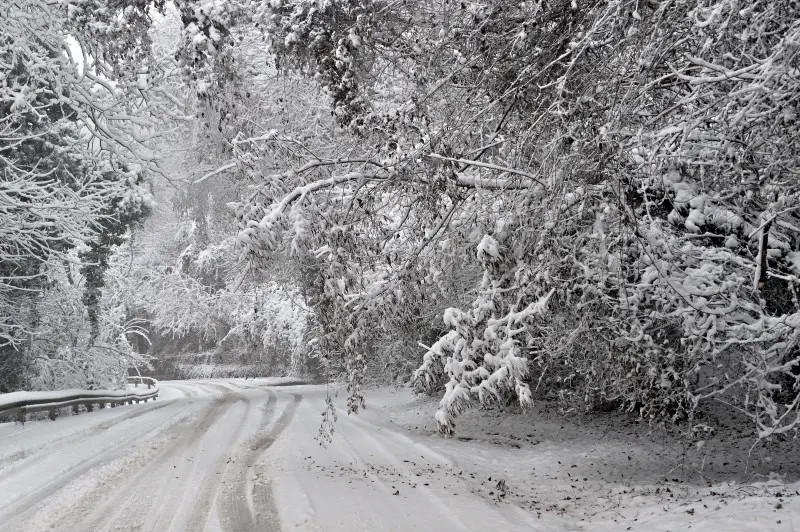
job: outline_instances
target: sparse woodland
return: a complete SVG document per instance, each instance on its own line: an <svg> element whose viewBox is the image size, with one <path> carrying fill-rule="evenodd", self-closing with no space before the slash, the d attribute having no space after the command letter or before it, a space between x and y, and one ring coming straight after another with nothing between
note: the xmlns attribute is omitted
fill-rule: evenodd
<svg viewBox="0 0 800 532"><path fill-rule="evenodd" d="M793 0L753 1L724 0L338 1L327 0L0 0L0 390L114 385L131 368L174 357L172 370L195 376L204 363L212 371L268 373L347 381L349 412L364 408L367 383L400 383L442 398L436 418L443 435L455 433L459 414L478 405L547 402L584 412L617 410L694 435L713 430L702 415L706 407L719 402L749 422L754 438L795 438L800 425L800 5ZM335 415L331 400L321 432L329 431Z"/></svg>

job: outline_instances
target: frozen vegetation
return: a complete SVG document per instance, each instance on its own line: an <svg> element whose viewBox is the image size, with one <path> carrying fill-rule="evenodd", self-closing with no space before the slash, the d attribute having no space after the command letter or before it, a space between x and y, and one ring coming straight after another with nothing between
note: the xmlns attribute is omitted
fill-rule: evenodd
<svg viewBox="0 0 800 532"><path fill-rule="evenodd" d="M130 373L168 380L159 403L23 423L0 423L0 528L195 530L359 529L644 530L792 530L800 526L797 448L800 414L800 7L796 0L594 0L466 1L432 0L0 0L0 405L19 397L56 397L61 389L120 394Z"/></svg>

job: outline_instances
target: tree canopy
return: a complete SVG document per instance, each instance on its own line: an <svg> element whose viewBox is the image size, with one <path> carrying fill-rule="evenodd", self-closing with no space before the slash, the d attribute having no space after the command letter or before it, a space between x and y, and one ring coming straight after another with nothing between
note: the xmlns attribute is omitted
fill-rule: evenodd
<svg viewBox="0 0 800 532"><path fill-rule="evenodd" d="M53 202L61 201L46 188L68 171L135 190L139 173L163 171L153 154L150 116L169 108L171 80L153 53L154 12L179 20L169 63L188 89L189 122L181 137L192 167L176 195L181 227L192 227L178 266L158 273L165 290L195 291L199 315L173 308L159 324L162 331L211 330L209 315L225 316L225 331L248 331L262 315L243 310L277 279L304 310L292 318L295 351L319 357L327 375L347 378L351 413L364 407L363 384L370 379L409 381L421 392L442 395L437 421L443 434L452 434L458 414L477 405L516 400L524 407L541 397L561 401L565 408L626 410L655 423L688 422L697 431L704 403L718 400L753 419L759 438L794 431L800 426L800 310L796 290L800 275L798 102L800 98L800 8L793 0L747 3L730 0L534 0L525 2L237 0L134 1L70 0L56 22L52 47L25 35L40 59L18 61L9 40L4 53L7 131L31 140L4 140L0 152L35 150L45 155L11 173ZM117 245L133 218L109 214L139 203L120 189L105 185L91 219L69 218L57 235L86 234L113 218L119 230L106 226L81 255L104 271L108 246ZM27 265L44 248L48 257L61 245L44 232L17 258L9 250L3 264L25 279L40 271ZM95 139L62 156L69 134L47 144L46 133L71 124L74 139ZM23 84L30 69L55 62L68 66L51 79L45 71ZM63 52L66 35L82 44L83 61ZM241 311L230 311L234 294L250 294ZM48 226L46 210L26 211ZM103 286L84 270L89 288Z"/></svg>

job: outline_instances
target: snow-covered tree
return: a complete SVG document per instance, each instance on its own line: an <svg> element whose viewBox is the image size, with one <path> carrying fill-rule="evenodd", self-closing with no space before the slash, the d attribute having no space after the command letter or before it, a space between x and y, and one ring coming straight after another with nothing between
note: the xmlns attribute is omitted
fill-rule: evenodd
<svg viewBox="0 0 800 532"><path fill-rule="evenodd" d="M351 412L363 407L362 387L371 362L382 374L411 375L418 390L443 394L438 419L443 433L452 433L457 415L472 406L513 398L525 407L538 397L556 397L572 408L619 406L654 422L691 421L705 400L723 401L754 419L759 437L794 431L800 423L800 308L795 290L800 277L797 120L800 11L792 0L744 4L736 0L464 2L321 2L307 0L179 1L174 3L180 23L175 43L177 65L195 95L190 98L197 119L189 127L189 178L175 198L186 236L169 271L162 267L157 287L184 294L184 306L154 317L165 331L195 331L216 339L247 338L262 324L255 309L278 272L294 286L279 297L300 295L318 336L312 344L330 367L347 373ZM95 92L133 89L164 70L145 53L151 42L149 10L169 10L164 2L83 0L66 10L76 38L94 43L84 48L98 66L82 70ZM108 143L119 107L95 108L82 99L73 118L121 161L145 157L150 137L131 145ZM133 27L128 49L117 39L127 25Z"/></svg>
<svg viewBox="0 0 800 532"><path fill-rule="evenodd" d="M72 300L78 283L72 265L81 263L82 294L87 313L69 311L60 316L83 316L92 324L87 347L105 333L101 331L103 278L111 246L121 243L122 234L147 212L150 200L143 183L145 174L157 169L148 119L156 113L147 93L139 86L137 97L107 74L106 65L90 55L70 24L71 8L42 1L3 3L0 16L0 208L0 351L5 377L0 386L8 390L24 385L32 356L38 367L56 350L72 346L56 346L42 327L42 320L59 320L59 316L42 314L44 307L57 314L58 301ZM49 351L40 350L47 343Z"/></svg>
<svg viewBox="0 0 800 532"><path fill-rule="evenodd" d="M798 10L792 1L744 5L733 1L457 3L319 3L302 1L260 3L259 15L279 67L309 73L328 94L336 120L361 141L354 150L332 157L314 157L281 173L260 172L266 184L245 210L239 240L256 260L285 245L298 249L298 228L320 227L306 232L306 247L338 267L317 271L328 300L324 316L335 321L350 372L353 411L360 405L358 384L375 330L406 308L404 297L420 286L428 294L439 294L434 280L450 274L456 264L484 270L471 305L442 313L449 331L430 347L415 380L422 389L448 380L439 419L443 431L452 432L454 416L467 407L509 394L530 405L535 387L591 409L600 402L616 403L654 421L690 418L704 399L724 400L755 419L761 437L798 427L797 271L797 144L796 139Z"/></svg>

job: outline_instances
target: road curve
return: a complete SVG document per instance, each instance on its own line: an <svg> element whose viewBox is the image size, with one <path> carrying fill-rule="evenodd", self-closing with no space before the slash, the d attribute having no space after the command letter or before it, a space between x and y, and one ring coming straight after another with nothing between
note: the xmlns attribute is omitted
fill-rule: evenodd
<svg viewBox="0 0 800 532"><path fill-rule="evenodd" d="M0 424L0 531L24 532L43 530L96 531L112 530L195 531L276 531L281 529L270 491L248 481L260 457L291 421L303 396L241 382L178 382L162 382L159 401L38 422Z"/></svg>
<svg viewBox="0 0 800 532"><path fill-rule="evenodd" d="M125 531L272 532L282 530L341 532L374 530L404 532L494 530L501 531L574 530L578 528L547 528L528 510L482 492L477 479L450 457L438 453L424 437L401 430L372 408L358 416L339 415L332 443L323 449L316 439L329 390L323 386L305 385L274 387L267 381L223 380L162 382L158 401L24 424L0 423L0 532L62 531L67 532ZM343 395L336 400L338 412L344 412Z"/></svg>

